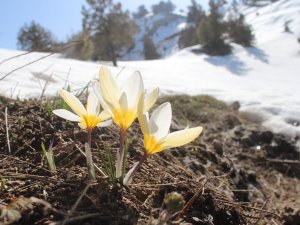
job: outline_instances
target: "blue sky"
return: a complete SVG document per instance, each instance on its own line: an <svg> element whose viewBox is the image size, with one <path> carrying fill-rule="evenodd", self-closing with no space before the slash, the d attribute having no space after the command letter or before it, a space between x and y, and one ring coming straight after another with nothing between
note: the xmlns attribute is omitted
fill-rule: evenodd
<svg viewBox="0 0 300 225"><path fill-rule="evenodd" d="M17 49L17 35L19 30L25 23L29 23L33 20L39 23L53 33L58 40L66 40L67 36L80 30L81 28L81 8L85 1L86 0L2 0L0 4L0 48ZM120 0L124 8L134 11L141 3L141 1L133 0ZM177 6L177 10L182 9L186 10L187 6L190 5L190 0L171 0ZM150 10L150 6L159 2L161 0L150 0L142 2ZM208 0L198 0L198 3L207 6Z"/></svg>

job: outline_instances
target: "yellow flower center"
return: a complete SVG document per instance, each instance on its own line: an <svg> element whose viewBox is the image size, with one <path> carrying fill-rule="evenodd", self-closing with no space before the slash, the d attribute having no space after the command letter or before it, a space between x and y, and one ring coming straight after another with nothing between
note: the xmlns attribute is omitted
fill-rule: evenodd
<svg viewBox="0 0 300 225"><path fill-rule="evenodd" d="M164 146L163 143L159 143L153 135L145 135L144 138L144 146L148 155L151 155L161 151L162 150Z"/></svg>
<svg viewBox="0 0 300 225"><path fill-rule="evenodd" d="M82 115L81 120L81 122L85 124L88 129L91 129L98 125L101 121L101 119L95 115Z"/></svg>
<svg viewBox="0 0 300 225"><path fill-rule="evenodd" d="M123 109L121 109L113 111L113 116L112 118L115 123L121 128L121 130L125 131L126 130L130 127L134 120L136 116L136 114L131 110L124 111Z"/></svg>

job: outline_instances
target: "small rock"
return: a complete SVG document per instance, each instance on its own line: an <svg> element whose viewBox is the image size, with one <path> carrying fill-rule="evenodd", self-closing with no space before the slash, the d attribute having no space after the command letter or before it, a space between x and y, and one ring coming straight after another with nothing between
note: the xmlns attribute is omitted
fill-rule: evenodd
<svg viewBox="0 0 300 225"><path fill-rule="evenodd" d="M231 107L234 111L238 111L240 107L240 105L239 101L235 101L231 104Z"/></svg>
<svg viewBox="0 0 300 225"><path fill-rule="evenodd" d="M230 114L229 114L224 117L224 121L223 124L225 129L232 129L237 126L241 124L241 123L237 116Z"/></svg>
<svg viewBox="0 0 300 225"><path fill-rule="evenodd" d="M215 150L218 155L222 156L223 154L223 147L222 143L218 140L214 140L213 143L214 150Z"/></svg>
<svg viewBox="0 0 300 225"><path fill-rule="evenodd" d="M271 143L274 136L272 132L270 131L262 131L259 135L260 142L264 143L269 144Z"/></svg>
<svg viewBox="0 0 300 225"><path fill-rule="evenodd" d="M253 184L257 184L258 183L257 180L255 172L251 170L252 171L248 171L248 181Z"/></svg>

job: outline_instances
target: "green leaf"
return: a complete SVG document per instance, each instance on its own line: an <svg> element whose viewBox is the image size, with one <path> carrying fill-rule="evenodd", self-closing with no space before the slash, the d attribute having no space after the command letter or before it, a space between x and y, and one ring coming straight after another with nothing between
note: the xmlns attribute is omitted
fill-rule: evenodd
<svg viewBox="0 0 300 225"><path fill-rule="evenodd" d="M106 173L107 173L110 180L115 183L117 179L116 178L115 173L115 169L113 161L113 159L110 148L108 146L104 146L104 150L106 154L106 159L104 165L105 165ZM97 147L99 150L98 144Z"/></svg>
<svg viewBox="0 0 300 225"><path fill-rule="evenodd" d="M43 142L42 142L41 146L44 154L47 160L49 167L49 168L51 172L55 172L56 170L56 166L55 162L54 155L52 148L53 141L52 141L49 147L49 150L47 151L45 146Z"/></svg>

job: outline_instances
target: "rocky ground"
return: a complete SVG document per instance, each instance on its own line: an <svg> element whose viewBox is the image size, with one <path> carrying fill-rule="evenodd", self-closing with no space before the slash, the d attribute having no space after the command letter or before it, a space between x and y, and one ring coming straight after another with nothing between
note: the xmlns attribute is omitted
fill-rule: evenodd
<svg viewBox="0 0 300 225"><path fill-rule="evenodd" d="M164 151L149 158L128 187L117 187L97 172L97 181L91 184L87 183L87 172L85 158L81 152L84 148L86 133L73 123L64 121L50 112L63 104L60 99L44 101L31 100L22 102L1 98L0 115L0 224L211 224L219 225L250 224L275 224L296 225L300 224L300 156L294 141L273 133L252 122L246 114L238 113L238 102L229 106L209 96L174 96L161 98L160 102L170 101L173 109L172 131L182 129L188 125L193 126L200 125L204 126L204 132L197 140L188 145L178 148ZM105 172L106 155L103 148L111 148L114 154L118 146L118 129L114 126L94 130L92 144L93 158L96 165ZM130 140L127 169L140 158L143 152L141 130L136 122L130 130L128 136ZM50 172L41 147L43 142L47 148L52 141L57 168L56 172ZM172 192L180 206L185 206L183 210L179 207L172 211L167 202ZM5 121L5 107L7 107L11 154L8 154L8 148ZM81 195L81 200L74 204Z"/></svg>

